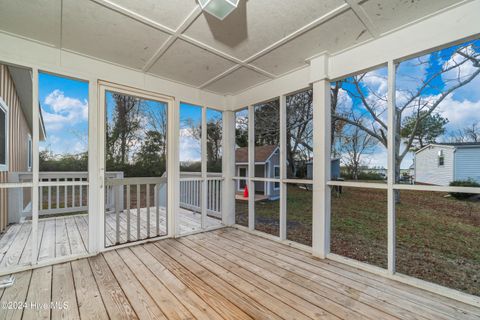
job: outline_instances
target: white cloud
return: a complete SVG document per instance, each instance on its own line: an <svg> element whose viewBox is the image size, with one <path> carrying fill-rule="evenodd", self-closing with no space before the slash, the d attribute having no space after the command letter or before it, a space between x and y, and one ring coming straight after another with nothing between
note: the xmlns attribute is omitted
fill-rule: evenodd
<svg viewBox="0 0 480 320"><path fill-rule="evenodd" d="M180 131L179 147L180 153L180 161L184 162L193 161L201 161L201 142L196 138L192 135L189 129L182 128Z"/></svg>
<svg viewBox="0 0 480 320"><path fill-rule="evenodd" d="M449 96L439 105L438 109L441 116L447 118L449 122L446 129L451 130L462 129L470 125L474 122L480 121L480 100L473 102L466 99L460 101L455 99L451 96Z"/></svg>
<svg viewBox="0 0 480 320"><path fill-rule="evenodd" d="M49 94L44 100L44 104L50 107L51 111L43 109L42 112L47 132L50 131L60 130L66 126L70 126L77 123L88 120L88 103L86 100L82 101L76 98L66 97L62 91L56 89Z"/></svg>

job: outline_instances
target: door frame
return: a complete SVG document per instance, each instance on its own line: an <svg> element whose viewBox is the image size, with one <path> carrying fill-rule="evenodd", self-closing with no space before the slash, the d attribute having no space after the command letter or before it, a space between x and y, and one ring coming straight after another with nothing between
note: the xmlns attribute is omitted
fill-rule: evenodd
<svg viewBox="0 0 480 320"><path fill-rule="evenodd" d="M100 252L138 244L165 238L173 237L176 235L175 220L175 202L179 178L178 159L178 148L174 148L178 139L175 134L178 120L178 111L176 107L177 103L173 97L131 87L100 80L98 82L98 118L96 131L97 153L95 168L96 178L99 184L95 186L97 198L96 205L95 225L93 231L96 236L94 240L97 251ZM134 96L139 98L161 102L167 105L167 197L167 235L127 243L108 247L105 247L105 194L104 190L105 186L106 160L105 154L106 132L106 92L109 91Z"/></svg>

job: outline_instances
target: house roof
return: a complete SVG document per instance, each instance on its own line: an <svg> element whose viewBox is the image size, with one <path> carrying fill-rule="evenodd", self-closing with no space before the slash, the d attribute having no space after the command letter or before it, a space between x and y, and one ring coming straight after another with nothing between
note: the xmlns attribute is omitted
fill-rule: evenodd
<svg viewBox="0 0 480 320"><path fill-rule="evenodd" d="M15 90L19 98L20 102L20 106L23 112L29 127L33 133L33 122L32 99L32 79L31 70L24 68L9 65L7 66L15 87ZM40 128L39 137L40 141L44 141L46 137L46 133L43 118L41 111L40 105L38 105L39 111L39 130Z"/></svg>
<svg viewBox="0 0 480 320"><path fill-rule="evenodd" d="M279 146L271 145L265 145L263 146L259 146L255 147L255 162L266 162L270 157L276 150ZM248 147L240 147L242 148L237 148L235 152L235 159L236 163L248 163Z"/></svg>
<svg viewBox="0 0 480 320"><path fill-rule="evenodd" d="M441 145L450 146L459 147L476 146L480 146L480 142L459 142L457 143L436 143L433 145Z"/></svg>
<svg viewBox="0 0 480 320"><path fill-rule="evenodd" d="M432 146L440 146L452 148L475 148L480 147L480 142L453 142L451 143L435 143L429 144L415 152L415 153L419 153L428 148Z"/></svg>

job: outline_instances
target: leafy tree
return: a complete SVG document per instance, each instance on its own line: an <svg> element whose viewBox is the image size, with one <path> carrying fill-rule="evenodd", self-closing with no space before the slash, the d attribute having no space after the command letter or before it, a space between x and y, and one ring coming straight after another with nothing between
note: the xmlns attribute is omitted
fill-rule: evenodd
<svg viewBox="0 0 480 320"><path fill-rule="evenodd" d="M414 138L410 145L410 151L416 151L424 147L429 144L436 142L436 138L444 134L445 132L445 126L448 122L448 119L444 118L438 113L434 114L430 113L426 110L421 110L415 114L405 117L402 124L400 135L407 141L410 136ZM420 121L419 119L424 119Z"/></svg>

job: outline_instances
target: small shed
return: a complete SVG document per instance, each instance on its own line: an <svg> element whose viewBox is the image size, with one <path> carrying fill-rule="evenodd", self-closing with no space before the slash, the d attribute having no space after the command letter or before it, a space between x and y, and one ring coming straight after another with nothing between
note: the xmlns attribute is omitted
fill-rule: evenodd
<svg viewBox="0 0 480 320"><path fill-rule="evenodd" d="M280 160L279 147L274 145L255 146L255 177L270 178L280 178ZM262 194L270 200L275 200L279 198L280 194L280 182L257 182L255 184L255 194ZM240 177L248 177L248 147L241 147L236 149L235 155L236 167L236 175ZM245 185L245 181L243 180L238 181L236 186L237 192L243 192Z"/></svg>
<svg viewBox="0 0 480 320"><path fill-rule="evenodd" d="M453 181L464 180L472 180L480 183L480 142L471 142L467 143L442 143L430 144L419 150L415 154L415 159L414 163L415 169L415 183L420 184L447 186Z"/></svg>

